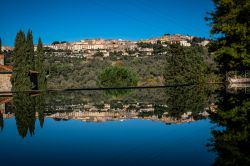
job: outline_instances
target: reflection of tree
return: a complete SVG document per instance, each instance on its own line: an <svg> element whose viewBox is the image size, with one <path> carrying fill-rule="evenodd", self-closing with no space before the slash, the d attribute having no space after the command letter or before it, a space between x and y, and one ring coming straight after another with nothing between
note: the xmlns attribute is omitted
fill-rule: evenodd
<svg viewBox="0 0 250 166"><path fill-rule="evenodd" d="M19 134L21 136L24 138L27 134L29 130L31 136L34 135L35 131L36 112L38 112L38 117L40 122L40 126L42 127L44 122L44 112L45 108L44 101L44 95L41 95L34 97L27 93L16 93L18 94L13 94L13 110L15 114L16 119L16 123Z"/></svg>
<svg viewBox="0 0 250 166"><path fill-rule="evenodd" d="M215 165L239 165L241 166L246 165L250 165L250 150L249 152L250 146L249 140L250 132L249 134L250 128L250 100L249 96L244 95L240 95L224 94L218 104L218 109L215 113L211 114L211 119L215 122L224 127L223 130L216 129L212 130L212 135L213 137L211 141L208 145L212 150L217 152L218 156L214 164Z"/></svg>
<svg viewBox="0 0 250 166"><path fill-rule="evenodd" d="M207 88L203 86L189 86L187 87L181 87L167 88L166 91L168 97L167 102L168 109L167 110L170 116L177 117L175 118L180 118L183 113L192 112L193 115L197 115L198 117L198 113L203 112L204 110L208 105L209 98L210 94L209 93L208 88Z"/></svg>
<svg viewBox="0 0 250 166"><path fill-rule="evenodd" d="M154 107L154 112L142 112L141 111L140 116L144 117L151 116L157 116L158 118L162 118L162 117L165 112L169 116L175 118L180 119L183 114L188 112L192 112L192 117L196 119L200 119L201 115L199 114L202 113L209 104L209 99L211 98L211 94L213 91L213 89L203 86L187 86L185 87L178 87L166 88L166 97L167 95L166 103L163 105L159 104L155 104Z"/></svg>
<svg viewBox="0 0 250 166"><path fill-rule="evenodd" d="M39 113L38 114L38 118L40 123L40 127L43 128L44 123L44 119L45 115L44 116L45 110L45 94L41 94L39 95L35 97L34 96L35 108L35 112Z"/></svg>
<svg viewBox="0 0 250 166"><path fill-rule="evenodd" d="M18 94L13 94L13 108L15 115L16 119L16 123L19 134L19 135L23 137L23 138L26 137L28 131L29 129L30 135L32 135L34 134L35 126L35 119L36 121L35 114L34 103L31 97L28 93L16 93Z"/></svg>
<svg viewBox="0 0 250 166"><path fill-rule="evenodd" d="M0 125L1 131L2 131L4 127L3 115L0 111Z"/></svg>
<svg viewBox="0 0 250 166"><path fill-rule="evenodd" d="M111 90L105 90L104 92L105 96L113 98L118 98L127 96L133 91L130 89L113 89Z"/></svg>

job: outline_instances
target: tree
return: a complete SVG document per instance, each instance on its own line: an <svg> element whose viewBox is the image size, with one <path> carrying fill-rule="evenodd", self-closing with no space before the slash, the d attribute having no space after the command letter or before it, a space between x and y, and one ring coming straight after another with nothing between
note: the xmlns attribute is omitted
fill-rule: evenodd
<svg viewBox="0 0 250 166"><path fill-rule="evenodd" d="M185 47L181 46L178 44L169 44L166 57L166 71L164 77L165 75L166 84L180 84L195 83L199 83L204 81L205 71L206 67L203 56L202 49L199 48L201 47Z"/></svg>
<svg viewBox="0 0 250 166"><path fill-rule="evenodd" d="M153 50L154 55L158 55L165 52L166 50L166 48L164 48L160 40L158 40L156 44L153 44L153 48L154 52Z"/></svg>
<svg viewBox="0 0 250 166"><path fill-rule="evenodd" d="M38 73L39 73L38 76L38 86L39 90L45 90L47 88L46 83L46 73L45 62L44 51L42 42L41 38L39 38L37 48L37 54L35 62L35 68Z"/></svg>
<svg viewBox="0 0 250 166"><path fill-rule="evenodd" d="M0 36L0 55L2 52L2 40Z"/></svg>
<svg viewBox="0 0 250 166"><path fill-rule="evenodd" d="M250 5L250 0L213 0L216 8L214 12L209 13L209 15L206 19L210 24L212 28L211 31L212 34L219 36L216 44L216 48L218 48L215 52L215 56L220 65L223 72L230 70L244 70L250 67L250 9L249 11Z"/></svg>
<svg viewBox="0 0 250 166"><path fill-rule="evenodd" d="M28 69L30 70L34 70L35 65L34 58L34 50L33 37L32 32L30 29L27 34L26 47L26 61L27 59L26 64Z"/></svg>
<svg viewBox="0 0 250 166"><path fill-rule="evenodd" d="M30 78L30 72L31 70L35 70L35 63L34 48L32 31L30 29L27 34L27 39L23 31L19 31L17 34L15 41L14 53L13 58L13 72L11 80L12 82L12 91L28 91L33 89L32 84ZM42 75L44 78L40 80L45 80L45 74L43 72ZM40 48L39 49L40 55L43 54ZM43 62L41 59L41 64L43 64Z"/></svg>
<svg viewBox="0 0 250 166"><path fill-rule="evenodd" d="M137 85L138 79L137 75L131 70L127 68L119 66L113 66L106 68L103 72L99 74L98 79L98 83L99 87L108 88L109 88L128 87Z"/></svg>
<svg viewBox="0 0 250 166"><path fill-rule="evenodd" d="M27 50L26 45L27 47L26 42L25 35L23 31L19 31L16 36L14 49L13 62L13 72L11 80L12 84L12 91L23 91L30 90L31 88L31 83L29 77L29 69L27 66L27 59L26 52Z"/></svg>
<svg viewBox="0 0 250 166"><path fill-rule="evenodd" d="M56 41L52 42L52 45L60 44L60 42L59 41Z"/></svg>
<svg viewBox="0 0 250 166"><path fill-rule="evenodd" d="M137 45L138 47L145 48L153 48L154 45L150 43L138 42Z"/></svg>

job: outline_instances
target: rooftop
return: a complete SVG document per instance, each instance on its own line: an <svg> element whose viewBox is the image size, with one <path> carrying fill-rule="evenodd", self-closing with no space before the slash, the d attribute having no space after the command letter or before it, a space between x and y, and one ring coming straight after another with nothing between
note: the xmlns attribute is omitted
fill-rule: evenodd
<svg viewBox="0 0 250 166"><path fill-rule="evenodd" d="M0 73L6 73L13 72L13 67L12 66L0 65Z"/></svg>

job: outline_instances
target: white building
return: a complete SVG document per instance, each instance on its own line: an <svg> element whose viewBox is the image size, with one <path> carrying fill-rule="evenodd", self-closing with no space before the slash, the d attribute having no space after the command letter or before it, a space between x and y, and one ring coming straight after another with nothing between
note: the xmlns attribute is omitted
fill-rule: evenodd
<svg viewBox="0 0 250 166"><path fill-rule="evenodd" d="M192 45L185 40L181 40L183 41L180 41L180 45L182 46L189 47Z"/></svg>

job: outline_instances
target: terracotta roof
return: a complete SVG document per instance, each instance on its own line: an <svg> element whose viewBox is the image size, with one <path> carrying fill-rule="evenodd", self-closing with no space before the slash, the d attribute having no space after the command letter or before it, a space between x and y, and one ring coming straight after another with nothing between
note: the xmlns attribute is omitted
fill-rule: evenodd
<svg viewBox="0 0 250 166"><path fill-rule="evenodd" d="M13 72L13 67L12 66L0 65L0 73L8 73ZM39 74L39 72L32 70L28 71L32 74Z"/></svg>
<svg viewBox="0 0 250 166"><path fill-rule="evenodd" d="M5 97L7 98L0 98L0 104L3 104L8 103L14 98L10 97Z"/></svg>
<svg viewBox="0 0 250 166"><path fill-rule="evenodd" d="M13 67L12 66L0 65L0 72L4 73L7 72L5 73L12 72L13 72Z"/></svg>

